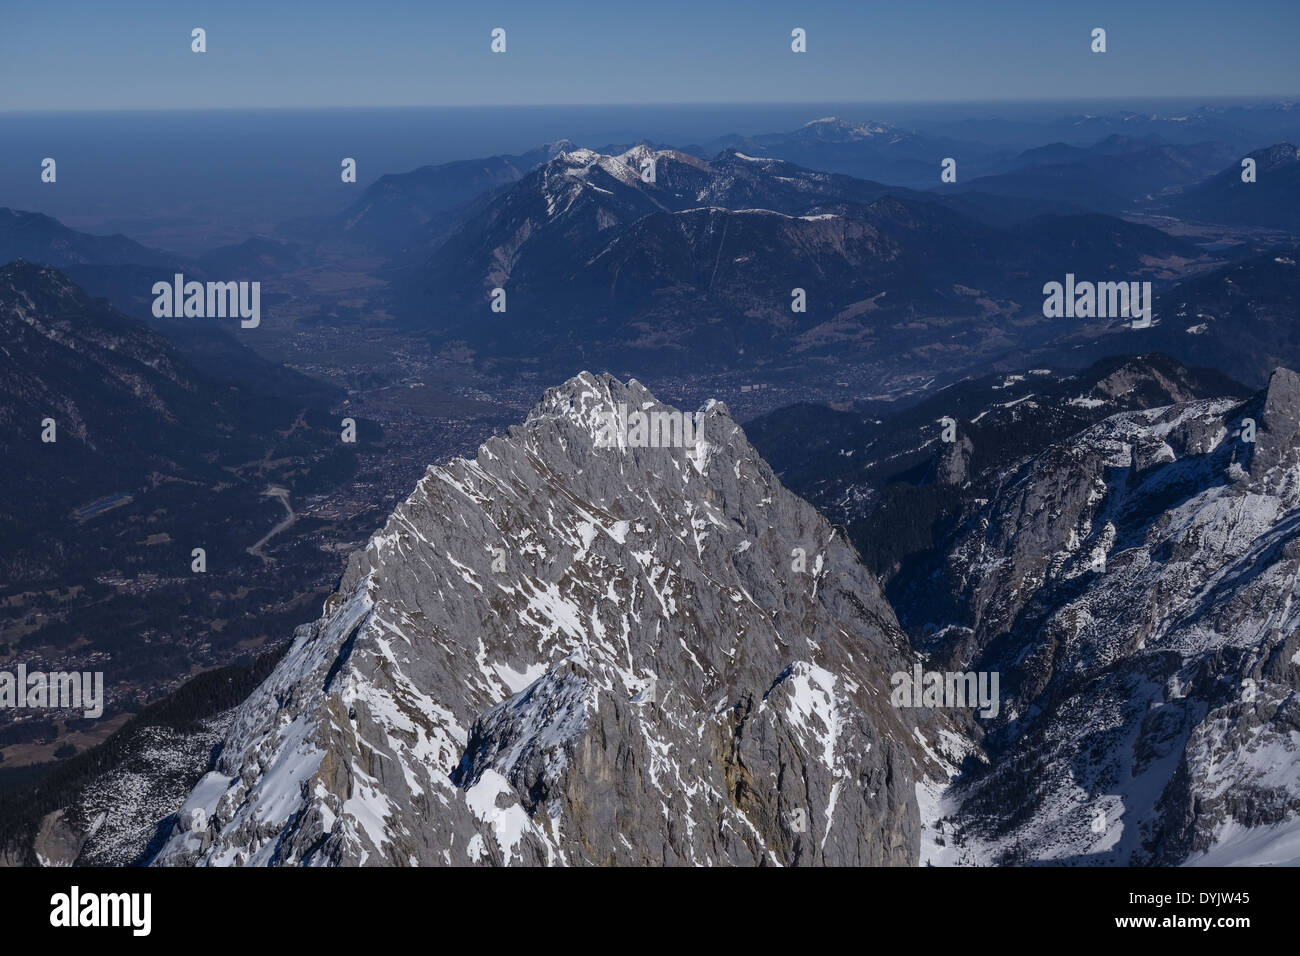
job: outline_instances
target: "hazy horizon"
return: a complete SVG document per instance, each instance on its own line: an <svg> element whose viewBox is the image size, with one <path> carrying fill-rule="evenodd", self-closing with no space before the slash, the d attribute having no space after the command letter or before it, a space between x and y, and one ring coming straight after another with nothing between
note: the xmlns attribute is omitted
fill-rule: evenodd
<svg viewBox="0 0 1300 956"><path fill-rule="evenodd" d="M1277 98L1129 97L1121 99L905 103L830 101L758 104L687 104L367 108L21 111L8 113L0 127L0 206L46 213L72 227L96 233L120 232L169 250L192 253L269 231L286 219L340 210L355 197L336 175L340 156L355 156L362 188L382 176L452 161L523 152L564 138L593 149L645 140L677 147L705 144L726 135L752 136L789 131L829 115L856 122L884 122L948 140L972 141L1013 152L1054 140L1090 138L1074 131L1070 118L1138 113L1181 114L1203 107L1235 109L1255 118L1254 106L1278 103ZM54 188L40 180L40 160L48 155L59 159L59 182ZM1242 143L1243 148L1260 148L1294 133L1289 121L1275 133ZM1293 111L1272 111L1285 120Z"/></svg>
<svg viewBox="0 0 1300 956"><path fill-rule="evenodd" d="M666 0L647 10L582 0L551 8L507 0L487 10L435 9L412 0L381 0L360 10L341 0L323 0L308 12L237 0L220 5L145 0L109 7L83 0L69 0L56 8L29 2L10 3L0 44L0 110L404 107L811 103L829 99L897 103L1066 100L1079 98L1217 96L1288 97L1298 90L1293 41L1300 27L1300 6L1283 0L1263 0L1242 14L1207 1L1137 8L1117 0L1100 0L1082 9L1000 0L974 7L952 0L939 0L878 9L836 2L797 7L759 0L737 17L725 6ZM506 52L490 52L491 31L506 30ZM206 52L191 52L191 30L206 30ZM1106 53L1090 50L1092 30L1106 30ZM791 30L806 31L806 52L791 52Z"/></svg>
<svg viewBox="0 0 1300 956"><path fill-rule="evenodd" d="M86 108L78 107L0 109L0 116L18 114L57 114L61 115L155 113L238 112L360 112L376 110L407 111L429 110L594 109L632 109L666 107L696 109L724 108L751 109L810 107L830 105L911 110L948 107L958 108L1011 106L1064 107L1079 106L1115 107L1120 110L1159 107L1192 108L1215 105L1300 104L1300 89L1293 93L1255 93L1224 95L1136 96L1124 95L1084 98L1075 97L961 98L926 100L887 100L857 99L831 102L823 99L728 101L670 101L666 100L620 103L588 102L460 104L404 104L382 103L355 105L322 104L309 106L292 105L173 107Z"/></svg>

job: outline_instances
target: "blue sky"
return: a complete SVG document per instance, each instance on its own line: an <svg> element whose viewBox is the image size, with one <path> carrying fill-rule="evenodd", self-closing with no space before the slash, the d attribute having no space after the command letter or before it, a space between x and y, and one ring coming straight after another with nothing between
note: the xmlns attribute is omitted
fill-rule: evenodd
<svg viewBox="0 0 1300 956"><path fill-rule="evenodd" d="M0 38L0 110L91 109L163 109L521 104L876 102L1300 95L1300 1L1262 0L1248 4L1135 0L1086 2L971 0L916 2L711 2L704 0L469 2L223 0L213 1L5 0ZM497 26L507 29L508 53L489 53L489 31ZM208 53L190 53L190 30L199 25L208 31ZM1097 26L1108 30L1108 53L1089 52L1089 33ZM790 52L790 30L797 26L808 30L808 53Z"/></svg>

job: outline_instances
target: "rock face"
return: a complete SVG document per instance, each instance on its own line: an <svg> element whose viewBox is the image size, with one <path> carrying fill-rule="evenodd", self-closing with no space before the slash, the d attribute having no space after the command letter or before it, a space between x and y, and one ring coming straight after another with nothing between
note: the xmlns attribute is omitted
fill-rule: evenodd
<svg viewBox="0 0 1300 956"><path fill-rule="evenodd" d="M914 632L913 623L947 624L960 621L965 612L957 593L935 587L935 575L944 561L952 522L1000 492L1009 466L1018 465L1069 437L1118 413L1213 398L1247 398L1253 390L1210 369L1186 367L1164 354L1112 356L1078 372L1029 367L1016 374L1001 372L966 380L897 410L863 414L804 404L778 410L746 423L751 440L787 486L812 503L836 525L843 525L867 565L877 574L905 630ZM952 442L945 442L946 420L953 424ZM916 623L910 618L914 607L921 615Z"/></svg>
<svg viewBox="0 0 1300 956"><path fill-rule="evenodd" d="M477 459L432 469L363 551L356 553L319 621L299 628L287 657L238 711L215 770L194 788L156 862L163 865L670 864L915 864L920 840L916 782L943 773L927 741L952 740L939 718L890 706L890 673L911 668L911 654L879 586L844 540L809 505L783 488L720 403L701 410L695 435L673 447L598 447L604 413L623 403L630 413L672 414L640 385L585 373L547 393L523 426L482 446Z"/></svg>
<svg viewBox="0 0 1300 956"><path fill-rule="evenodd" d="M1267 389L1252 399L1198 401L1116 415L1059 441L1035 456L1003 466L993 497L977 499L948 539L927 587L952 596L960 613L944 609L926 625L920 587L909 590L907 614L920 647L941 661L1001 672L1004 706L984 741L992 768L962 781L947 795L947 807L963 822L977 859L1008 861L1030 859L1091 864L1175 864L1208 857L1219 862L1244 860L1247 829L1295 827L1300 805L1300 613L1294 600L1300 565L1300 456L1295 439L1300 421L1300 377L1284 369L1274 373Z"/></svg>

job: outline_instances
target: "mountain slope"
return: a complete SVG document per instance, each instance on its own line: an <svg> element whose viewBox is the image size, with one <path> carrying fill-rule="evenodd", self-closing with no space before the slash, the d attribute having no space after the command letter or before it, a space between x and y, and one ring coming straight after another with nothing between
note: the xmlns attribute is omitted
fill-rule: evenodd
<svg viewBox="0 0 1300 956"><path fill-rule="evenodd" d="M9 465L0 517L28 519L46 505L57 515L72 495L136 484L152 473L218 482L230 480L224 464L261 460L270 441L285 458L323 442L318 423L304 424L306 434L290 439L273 437L276 430L291 427L303 409L289 400L220 382L195 369L177 349L150 327L91 298L57 270L19 260L0 268L0 335L6 344L0 355L0 448ZM41 442L42 420L49 417L57 423L57 442Z"/></svg>
<svg viewBox="0 0 1300 956"><path fill-rule="evenodd" d="M123 235L97 236L76 231L43 214L0 208L0 263L21 258L59 268L87 265L102 266L152 265L168 269L175 260L161 252L147 248Z"/></svg>
<svg viewBox="0 0 1300 956"><path fill-rule="evenodd" d="M888 673L910 666L910 655L875 581L812 508L782 488L719 403L703 410L697 440L673 448L595 447L601 412L619 405L668 414L642 386L584 373L545 396L523 426L482 446L478 458L432 469L363 552L358 552L320 620L298 630L293 647L265 684L240 708L215 770L194 789L156 863L165 864L675 863L904 864L916 862L920 836L914 781L940 773L911 714L889 706ZM929 740L956 739L938 718L926 717ZM806 570L793 569L792 549L806 549Z"/></svg>
<svg viewBox="0 0 1300 956"><path fill-rule="evenodd" d="M122 235L103 237L79 232L41 214L0 208L0 264L19 259L56 268L90 296L108 299L116 310L142 320L161 333L190 365L201 369L208 377L240 385L250 392L274 395L322 407L341 397L337 389L260 357L222 325L190 319L158 319L152 315L153 287L158 280L170 283L178 271L191 280L265 280L300 265L299 249L281 242L259 238L213 250L193 260L178 258L143 246Z"/></svg>
<svg viewBox="0 0 1300 956"><path fill-rule="evenodd" d="M1096 211L1118 213L1139 202L1200 181L1216 172L1232 159L1231 150L1220 144L1168 145L1114 135L1088 148L1059 143L1028 150L1010 162L1009 169L996 175L972 177L942 189L947 193L978 191L1014 197L1077 201Z"/></svg>
<svg viewBox="0 0 1300 956"><path fill-rule="evenodd" d="M1089 865L1168 865L1262 850L1243 859L1271 859L1268 842L1300 819L1300 723L1294 708L1300 680L1300 621L1292 607L1300 560L1300 454L1296 449L1300 378L1283 369L1274 374L1266 391L1251 397L1213 372L1185 369L1164 355L1111 360L1071 378L1058 378L1047 371L965 383L884 421L861 421L836 413L824 423L830 437L817 439L815 409L801 408L751 424L760 448L786 441L787 478L850 526L885 583L886 595L928 668L998 672L1010 706L978 730L980 762L931 800L932 816L945 817L946 844L926 848L925 859L962 863L1050 862ZM834 459L836 433L861 435L851 454ZM938 441L942 413L956 419L956 442Z"/></svg>
<svg viewBox="0 0 1300 956"><path fill-rule="evenodd" d="M337 576L336 558L288 534L273 543L295 548L292 562L280 564L249 549L285 519L284 497L326 492L355 475L359 448L368 449L381 435L377 426L363 428L357 445L339 442L336 420L309 406L215 380L193 368L159 333L89 297L55 269L19 261L0 268L0 453L5 462L0 492L0 655L38 667L98 669L105 659L107 713L111 717L138 696L148 701L172 688L195 667L226 663L246 650L276 615L293 613L289 601ZM0 749L37 737L53 743L58 716L5 709L0 715ZM194 548L203 548L206 563L193 567Z"/></svg>
<svg viewBox="0 0 1300 956"><path fill-rule="evenodd" d="M189 467L199 467L205 444L218 430L210 407L228 398L218 386L196 373L163 339L144 325L90 299L54 269L19 261L0 268L0 334L6 343L0 362L0 451L12 466L6 485L6 501L27 513L39 502L63 502L67 490L83 486L88 476L98 475L110 485L129 473L138 479L153 469L170 469L166 462L186 461ZM41 422L47 416L58 422L57 443L47 445L40 442ZM253 454L257 445L244 439L244 453ZM242 440L231 434L225 441L236 446ZM56 453L58 466L48 461Z"/></svg>
<svg viewBox="0 0 1300 956"><path fill-rule="evenodd" d="M1063 336L1060 344L1044 351L1038 360L1049 363L1124 350L1164 352L1190 365L1211 366L1255 388L1263 387L1274 368L1300 366L1300 338L1294 321L1300 304L1300 247L1281 246L1188 278L1158 294L1153 309L1153 324L1147 329L1134 329L1114 322L1101 336Z"/></svg>
<svg viewBox="0 0 1300 956"><path fill-rule="evenodd" d="M1187 218L1225 224L1275 228L1285 230L1293 236L1300 235L1300 149L1290 143L1278 143L1266 148L1255 150L1247 155L1256 161L1256 182L1242 182L1242 165L1237 161L1203 183L1190 187L1169 202L1169 208L1174 214Z"/></svg>
<svg viewBox="0 0 1300 956"><path fill-rule="evenodd" d="M1107 357L1074 374L1043 368L978 376L945 388L901 409L886 407L864 414L805 404L774 411L745 425L754 442L785 483L846 530L871 568L888 583L899 571L900 563L931 551L947 520L968 503L993 493L998 485L981 478L997 466L1038 453L1060 438L1122 411L1160 407L1176 402L1216 397L1245 397L1250 390L1210 368L1188 368L1165 354ZM941 439L944 416L955 422L955 441L946 445Z"/></svg>
<svg viewBox="0 0 1300 956"><path fill-rule="evenodd" d="M948 796L973 846L987 858L1049 860L1089 864L1177 864L1249 829L1284 825L1300 816L1300 619L1293 602L1300 565L1300 463L1296 443L1300 377L1279 369L1265 391L1249 401L1209 400L1114 416L1002 471L999 491L964 515L932 570L918 568L896 602L933 658L1000 670L1012 700L984 738L994 769L965 778ZM932 601L934 590L955 595L958 615ZM1248 418L1258 427L1256 442L1245 441Z"/></svg>
<svg viewBox="0 0 1300 956"><path fill-rule="evenodd" d="M572 144L561 140L520 155L505 155L426 166L405 173L384 175L365 189L360 198L334 219L330 227L344 238L395 256L408 247L425 245L453 221L453 213L479 196L501 186L516 182L536 166Z"/></svg>

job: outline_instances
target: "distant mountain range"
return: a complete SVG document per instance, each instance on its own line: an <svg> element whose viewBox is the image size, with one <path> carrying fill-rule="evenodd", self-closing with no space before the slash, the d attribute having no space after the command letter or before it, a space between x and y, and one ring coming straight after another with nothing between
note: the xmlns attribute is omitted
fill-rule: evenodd
<svg viewBox="0 0 1300 956"><path fill-rule="evenodd" d="M858 120L832 116L813 120L794 130L750 136L727 135L682 149L708 159L724 149L734 149L756 156L785 160L802 166L917 188L929 188L938 183L940 163L946 156L958 159L961 181L1041 163L1080 163L1078 174L1086 176L1101 155L1129 156L1128 161L1096 166L1097 184L1108 193L1113 187L1103 175L1110 170L1125 183L1130 193L1149 181L1159 192L1161 171L1179 179L1210 162L1206 175L1228 162L1213 163L1214 156L1239 156L1265 142L1300 138L1300 111L1294 103L1243 107L1203 107L1176 114L1124 111L1091 115L1069 115L1039 122L996 119L919 120L911 127L875 120Z"/></svg>
<svg viewBox="0 0 1300 956"><path fill-rule="evenodd" d="M799 166L916 188L926 188L937 181L942 158L959 155L973 163L985 162L994 155L993 151L977 142L928 135L883 122L856 122L833 116L812 121L793 131L745 137L730 134L684 150L708 159L725 150L733 150L760 158L782 160Z"/></svg>
<svg viewBox="0 0 1300 956"><path fill-rule="evenodd" d="M1063 142L1082 147L1116 135L1180 145L1213 142L1222 143L1241 155L1263 143L1300 139L1300 104L1284 101L1266 103L1202 105L1185 109L1141 112L1129 110L1071 114L1040 120L970 117L924 121L916 124L929 134L1020 150L1051 142Z"/></svg>
<svg viewBox="0 0 1300 956"><path fill-rule="evenodd" d="M360 250L394 287L372 301L437 344L467 344L480 367L504 369L523 360L560 376L586 364L652 373L671 367L794 367L828 359L894 364L878 371L890 379L901 362L919 371L957 371L1059 338L1083 363L1115 349L1092 345L1086 323L1068 329L1039 320L1042 286L1069 273L1095 280L1151 280L1159 290L1215 264L1211 254L1189 242L1087 210L1123 211L1136 203L1184 216L1247 224L1293 223L1295 149L1284 145L1256 152L1260 182L1243 185L1229 147L1203 140L1171 139L1150 118L1134 117L1089 146L1059 142L1009 155L985 149L974 166L1008 171L977 177L963 158L958 183L919 190L802 167L772 156L780 151L831 167L863 169L833 158L954 148L954 142L881 123L849 122L831 117L787 133L753 138L707 158L698 155L717 143L676 150L637 145L615 155L559 141L525 153L444 164L379 178L348 209L289 240L252 239L185 262L121 238L86 236L45 217L8 211L0 218L0 248L63 267L89 290L150 321L148 290L159 274L279 276L300 266L310 249ZM251 383L266 365L223 332L155 321L194 360L232 379ZM507 312L491 313L488 296L498 286L507 292ZM1205 361L1171 341L1139 345ZM791 310L793 289L804 289L808 311ZM654 159L655 181L641 181L641 163ZM1254 383L1267 370L1227 370ZM1078 122L1079 137L1098 130L1086 117ZM1290 114L1273 110L1274 128ZM1208 131L1219 113L1204 114Z"/></svg>
<svg viewBox="0 0 1300 956"><path fill-rule="evenodd" d="M1067 197L1092 210L1119 214L1142 202L1147 202L1188 184L1198 183L1237 158L1227 146L1215 142L1173 146L1114 134L1088 147L1056 143L1028 150L1006 164L1009 170L1000 174L965 178L943 189L952 192L978 191L1000 195L1045 200Z"/></svg>
<svg viewBox="0 0 1300 956"><path fill-rule="evenodd" d="M551 356L618 365L634 354L639 367L747 364L820 354L888 353L900 341L919 347L937 333L945 341L1010 332L1032 342L1045 282L1072 272L1102 279L1159 279L1163 269L1209 259L1198 248L1153 229L1100 215L1041 216L1002 230L949 207L947 199L729 151L710 162L678 152L639 147L618 157L587 150L564 152L483 203L403 284L401 312L409 326L426 329L438 340L463 339L489 359L522 354L545 361ZM493 314L488 302L494 287L506 290L507 312ZM792 289L806 291L807 312L792 310ZM656 179L644 182L639 171L653 161ZM936 329L919 320L940 315L949 320Z"/></svg>

